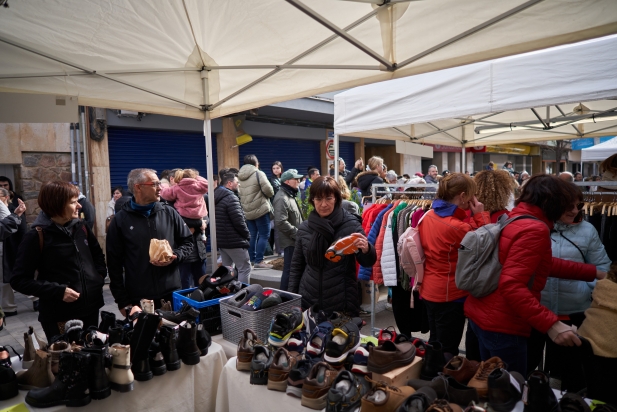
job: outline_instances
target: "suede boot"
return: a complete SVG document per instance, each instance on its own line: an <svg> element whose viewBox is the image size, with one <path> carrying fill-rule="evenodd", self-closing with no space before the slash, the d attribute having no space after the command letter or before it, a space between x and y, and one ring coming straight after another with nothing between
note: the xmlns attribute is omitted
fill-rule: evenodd
<svg viewBox="0 0 617 412"><path fill-rule="evenodd" d="M442 346L440 342L434 341L425 343L425 356L420 374L420 378L424 380L431 380L443 371L446 361L444 357Z"/></svg>
<svg viewBox="0 0 617 412"><path fill-rule="evenodd" d="M33 364L28 370L22 370L17 373L17 381L20 390L28 390L38 388L44 388L50 386L53 382L55 378L51 370L51 355L44 351L38 349L35 353Z"/></svg>
<svg viewBox="0 0 617 412"><path fill-rule="evenodd" d="M101 321L99 325L98 330L103 333L109 333L109 329L115 327L116 325L116 317L114 313L104 311L100 311Z"/></svg>
<svg viewBox="0 0 617 412"><path fill-rule="evenodd" d="M174 327L162 326L160 330L160 340L159 340L161 352L164 358L167 370L173 371L181 368L181 361L177 350L178 330L178 326Z"/></svg>
<svg viewBox="0 0 617 412"><path fill-rule="evenodd" d="M28 332L24 332L24 350L22 362L22 368L27 369L32 365L35 359L35 349L32 337L34 331L30 325Z"/></svg>
<svg viewBox="0 0 617 412"><path fill-rule="evenodd" d="M89 394L88 383L88 377L90 365L90 354L82 352L63 352L61 355L58 374L52 385L46 388L36 389L30 390L25 399L26 403L37 408L43 408L61 405L74 406L84 406L90 403L91 399Z"/></svg>
<svg viewBox="0 0 617 412"><path fill-rule="evenodd" d="M51 368L53 375L57 375L59 371L59 363L62 352L70 352L70 346L67 342L61 341L57 341L49 346L48 352L50 353L51 357Z"/></svg>
<svg viewBox="0 0 617 412"><path fill-rule="evenodd" d="M178 353L182 360L182 362L188 365L194 365L199 363L201 352L196 342L197 330L196 324L191 321L181 322L179 326L178 349Z"/></svg>
<svg viewBox="0 0 617 412"><path fill-rule="evenodd" d="M111 346L109 350L112 357L112 363L108 378L110 383L111 389L121 392L128 392L133 390L134 384L134 377L131 370L130 355L130 346L116 343Z"/></svg>
<svg viewBox="0 0 617 412"><path fill-rule="evenodd" d="M88 378L89 388L91 398L96 400L105 399L111 395L111 388L105 368L106 359L109 357L107 344L101 347L86 347L82 349L82 352L90 354L90 370Z"/></svg>
<svg viewBox="0 0 617 412"><path fill-rule="evenodd" d="M206 330L202 322L197 325L196 342L202 356L206 356L208 352L208 348L210 347L212 340L210 334Z"/></svg>
<svg viewBox="0 0 617 412"><path fill-rule="evenodd" d="M130 341L131 351L131 357L132 369L135 379L139 381L146 381L152 379L153 375L149 365L149 354L148 352L157 331L160 321L160 315L156 314L151 314L144 312L139 312L136 323L134 327Z"/></svg>

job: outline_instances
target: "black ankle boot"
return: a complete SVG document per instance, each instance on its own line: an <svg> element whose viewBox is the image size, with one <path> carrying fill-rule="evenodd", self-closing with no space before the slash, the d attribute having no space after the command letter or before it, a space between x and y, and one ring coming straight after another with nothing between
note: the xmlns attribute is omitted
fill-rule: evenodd
<svg viewBox="0 0 617 412"><path fill-rule="evenodd" d="M178 353L182 360L182 362L188 365L194 365L200 363L200 350L196 342L197 328L195 322L184 322L179 325L178 349Z"/></svg>
<svg viewBox="0 0 617 412"><path fill-rule="evenodd" d="M37 408L44 408L62 405L75 407L88 405L91 401L88 385L88 378L91 360L89 353L81 352L62 352L60 359L59 372L52 385L46 388L34 389L29 391L25 399L26 403Z"/></svg>
<svg viewBox="0 0 617 412"><path fill-rule="evenodd" d="M168 371L172 371L180 369L181 365L181 361L177 349L178 331L178 327L174 327L162 326L159 333L160 333L159 341L160 349L162 354Z"/></svg>
<svg viewBox="0 0 617 412"><path fill-rule="evenodd" d="M208 354L208 348L210 347L212 340L210 334L206 330L203 324L199 323L197 326L196 339L196 343L200 351L202 357Z"/></svg>
<svg viewBox="0 0 617 412"><path fill-rule="evenodd" d="M421 379L426 380L431 380L441 372L446 363L443 352L442 346L440 342L434 341L425 343L426 351L420 375Z"/></svg>
<svg viewBox="0 0 617 412"><path fill-rule="evenodd" d="M130 341L131 361L132 364L131 369L134 375L135 380L140 381L146 381L152 379L153 374L149 366L149 350L159 325L161 317L157 314L150 314L143 312L139 312L136 323L132 332Z"/></svg>
<svg viewBox="0 0 617 412"><path fill-rule="evenodd" d="M125 341L125 332L123 327L116 327L118 326L109 328L108 333L109 337L108 340L109 346L110 346L116 343L121 344L126 344Z"/></svg>
<svg viewBox="0 0 617 412"><path fill-rule="evenodd" d="M111 389L105 368L108 356L108 349L107 345L100 347L85 347L81 349L81 352L90 353L90 367L88 379L89 386L89 390L91 398L97 400L104 399L111 395Z"/></svg>
<svg viewBox="0 0 617 412"><path fill-rule="evenodd" d="M107 334L110 328L114 328L116 325L116 317L114 313L103 311L100 312L101 320L98 329L100 332L105 333Z"/></svg>
<svg viewBox="0 0 617 412"><path fill-rule="evenodd" d="M548 375L541 371L534 371L529 376L527 382L528 389L527 400L524 410L526 412L559 412L561 411L555 395L549 383L550 379Z"/></svg>
<svg viewBox="0 0 617 412"><path fill-rule="evenodd" d="M161 352L159 342L159 334L157 331L157 334L149 349L149 364L151 370L155 376L159 376L165 374L167 370L164 358Z"/></svg>

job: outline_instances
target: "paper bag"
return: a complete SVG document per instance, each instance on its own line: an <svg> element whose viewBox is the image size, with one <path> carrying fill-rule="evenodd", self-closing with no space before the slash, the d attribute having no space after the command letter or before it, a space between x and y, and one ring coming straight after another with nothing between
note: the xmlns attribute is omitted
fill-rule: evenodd
<svg viewBox="0 0 617 412"><path fill-rule="evenodd" d="M149 250L150 261L166 262L170 261L173 255L173 251L169 243L166 239L161 240L157 239L151 239Z"/></svg>

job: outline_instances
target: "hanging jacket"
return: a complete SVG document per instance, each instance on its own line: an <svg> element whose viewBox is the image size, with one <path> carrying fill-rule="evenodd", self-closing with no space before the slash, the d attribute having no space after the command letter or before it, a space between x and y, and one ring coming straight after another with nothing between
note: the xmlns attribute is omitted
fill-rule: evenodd
<svg viewBox="0 0 617 412"><path fill-rule="evenodd" d="M463 209L450 205L456 208L451 216L440 217L434 209L428 212L419 227L421 243L426 257L424 278L420 288L420 294L422 298L432 302L451 302L466 297L468 292L458 289L455 283L455 274L460 244L466 233L490 222L489 212L485 212L474 215L470 224L462 222L466 215ZM433 208L438 203L434 201Z"/></svg>
<svg viewBox="0 0 617 412"><path fill-rule="evenodd" d="M273 188L264 172L260 171L257 167L246 163L240 170L238 174L239 184L238 190L241 204L247 220L255 220L263 216L272 210L272 206L269 199L274 196L274 192Z"/></svg>
<svg viewBox="0 0 617 412"><path fill-rule="evenodd" d="M32 229L25 234L17 256L10 285L18 292L39 297L39 321L44 322L49 321L60 322L96 313L104 305L103 296L104 279L107 274L104 254L95 236L84 221L76 219L72 223L72 228L68 230L57 226L51 219L41 212L32 225ZM64 294L67 286L81 294L75 302L63 302ZM41 250L39 235L35 227L40 227L43 234L43 246ZM38 274L35 279L36 270Z"/></svg>
<svg viewBox="0 0 617 412"><path fill-rule="evenodd" d="M362 226L365 233L369 233L379 213L387 207L387 204L372 204L363 210L362 217L363 218L362 222Z"/></svg>
<svg viewBox="0 0 617 412"><path fill-rule="evenodd" d="M205 203L204 196L208 191L208 181L200 175L195 178L184 178L178 183L173 186L163 189L161 189L160 196L169 202L174 202L173 205L182 217L193 219L201 219L207 215L207 208Z"/></svg>
<svg viewBox="0 0 617 412"><path fill-rule="evenodd" d="M376 245L377 240L385 214L394 206L392 204L388 204L384 209L380 211L367 237L368 241L373 245ZM361 265L360 270L358 276L358 280L368 281L372 280L373 274L373 266L366 267Z"/></svg>
<svg viewBox="0 0 617 412"><path fill-rule="evenodd" d="M373 273L372 280L377 284L383 284L383 274L381 264L381 258L383 253L383 249L384 239L388 222L388 218L391 214L394 208L390 208L386 213L379 228L379 234L376 241L375 245L377 256L377 260L373 268Z"/></svg>
<svg viewBox="0 0 617 412"><path fill-rule="evenodd" d="M503 265L497 290L481 299L469 295L465 302L465 314L483 330L528 337L532 327L542 333L546 333L558 319L557 315L540 303L540 295L545 286L548 276L558 276L562 278L578 279L590 282L596 278L596 266L559 259L552 256L549 232L553 225L538 206L521 202L508 214L509 218L524 215L531 215L540 220L519 219L506 226L502 232L499 242L499 261Z"/></svg>
<svg viewBox="0 0 617 412"><path fill-rule="evenodd" d="M372 266L376 258L374 246L369 243L369 251L365 254L361 252L356 254L346 255L338 262L325 261L323 268L319 269L307 264L307 256L313 232L309 227L307 220L300 225L297 235L294 253L292 258L289 283L289 292L302 294L302 308L306 309L315 304L319 304L320 310L327 312L337 311L346 312L356 315L360 309L360 298L355 271L356 259L361 265ZM340 225L334 228L334 239L336 240L354 233L360 233L364 234L358 217L350 214L343 210L344 216Z"/></svg>
<svg viewBox="0 0 617 412"><path fill-rule="evenodd" d="M577 262L593 264L599 270L608 271L612 263L607 254L595 228L588 222L583 221L577 224L567 225L560 222L555 223L551 236L552 256L558 258ZM553 278L549 278L541 294L541 303L557 315L566 315L583 312L590 306L592 293L596 284L596 280L587 283L576 280L572 280ZM576 246L569 242L574 242Z"/></svg>
<svg viewBox="0 0 617 412"><path fill-rule="evenodd" d="M395 246L393 241L392 224L394 213L394 211L388 215L387 223L385 229L381 261L381 267L383 279L383 284L386 286L396 286L396 269Z"/></svg>

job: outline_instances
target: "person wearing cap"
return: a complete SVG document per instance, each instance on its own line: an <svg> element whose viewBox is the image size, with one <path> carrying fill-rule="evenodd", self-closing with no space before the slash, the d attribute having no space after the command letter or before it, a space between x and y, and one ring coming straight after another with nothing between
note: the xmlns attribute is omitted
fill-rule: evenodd
<svg viewBox="0 0 617 412"><path fill-rule="evenodd" d="M300 224L303 220L297 200L299 183L302 176L296 169L289 169L281 175L281 186L274 198L274 207L275 227L279 232L279 238L280 246L283 250L284 264L280 287L281 290L287 290L289 280L291 263L294 252L297 231Z"/></svg>

